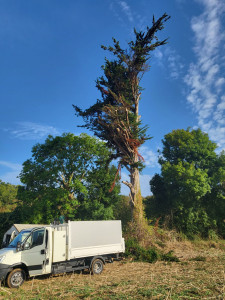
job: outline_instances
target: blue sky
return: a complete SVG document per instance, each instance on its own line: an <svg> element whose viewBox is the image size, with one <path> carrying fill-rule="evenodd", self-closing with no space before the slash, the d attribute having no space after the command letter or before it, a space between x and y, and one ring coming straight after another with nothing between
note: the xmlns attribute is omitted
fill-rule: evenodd
<svg viewBox="0 0 225 300"><path fill-rule="evenodd" d="M155 173L160 171L157 161L157 150L162 147L161 141L165 135L174 129L191 127L200 128L207 133L219 146L218 152L225 148L225 46L225 0L124 0L47 0L0 0L0 98L1 102L0 121L0 179L15 184L19 184L18 176L23 162L31 156L31 149L34 144L44 141L48 134L58 135L64 132L81 133L81 128L76 127L83 121L75 117L72 103L84 108L93 104L100 95L95 86L95 80L102 74L101 66L107 53L100 48L101 44L110 45L112 36L119 40L124 47L133 37L133 29L142 30L151 25L153 13L157 19L165 12L171 16L164 29L159 35L160 39L169 38L169 43L155 51L150 60L151 69L144 77L141 84L144 89L140 105L140 113L144 124L149 124L149 134L154 137L142 147L141 152L145 159L146 167L141 175L142 194L145 196L150 194L149 180ZM123 186L122 193L127 194L128 190ZM123 180L128 176L122 172Z"/></svg>

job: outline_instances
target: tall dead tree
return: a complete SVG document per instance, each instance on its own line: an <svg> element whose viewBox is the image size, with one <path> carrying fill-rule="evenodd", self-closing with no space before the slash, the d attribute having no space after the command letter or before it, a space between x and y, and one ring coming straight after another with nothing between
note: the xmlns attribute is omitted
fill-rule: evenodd
<svg viewBox="0 0 225 300"><path fill-rule="evenodd" d="M119 42L113 38L113 46L106 47L100 46L105 50L109 51L115 56L113 60L105 59L105 63L102 68L105 75L97 79L96 86L101 93L101 100L98 99L96 103L84 111L74 105L77 116L82 116L86 125L80 126L90 129L97 136L101 139L107 141L108 146L115 150L111 158L114 159L119 159L119 168L124 167L129 171L130 181L123 181L124 184L130 188L130 203L134 222L138 224L142 223L143 217L143 207L139 177L139 171L144 167L143 163L143 159L139 152L139 148L149 137L146 133L148 127L142 125L139 113L139 105L142 89L140 86L141 79L144 73L149 70L148 60L149 60L151 51L162 45L166 44L167 40L159 41L155 34L163 29L164 23L170 18L166 13L156 21L153 16L153 23L151 28L147 27L146 32L138 32L134 29L135 40L128 43L128 48L124 50L120 46Z"/></svg>

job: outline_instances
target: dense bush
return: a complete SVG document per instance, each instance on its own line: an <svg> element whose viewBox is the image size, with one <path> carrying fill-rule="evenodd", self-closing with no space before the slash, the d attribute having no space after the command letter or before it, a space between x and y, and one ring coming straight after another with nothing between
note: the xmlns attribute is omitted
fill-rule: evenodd
<svg viewBox="0 0 225 300"><path fill-rule="evenodd" d="M152 263L158 260L169 261L179 262L179 259L175 256L174 256L172 251L171 251L167 253L163 253L154 247L150 247L146 248L140 245L136 239L130 239L126 240L126 246L125 257L134 259L136 261L140 261Z"/></svg>

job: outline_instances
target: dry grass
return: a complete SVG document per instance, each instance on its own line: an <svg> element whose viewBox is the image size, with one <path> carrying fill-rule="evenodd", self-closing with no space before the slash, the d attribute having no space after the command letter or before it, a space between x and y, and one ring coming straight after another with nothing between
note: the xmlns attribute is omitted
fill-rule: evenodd
<svg viewBox="0 0 225 300"><path fill-rule="evenodd" d="M5 287L0 287L0 299L225 299L225 275L224 271L225 259L225 249L224 244L220 243L203 242L199 243L183 242L175 242L169 242L166 246L166 250L173 250L176 255L180 258L181 262L157 262L153 264L132 262L128 261L115 262L112 264L107 264L103 273L99 276L93 276L89 274L71 274L47 277L42 277L29 280L18 290L9 289Z"/></svg>

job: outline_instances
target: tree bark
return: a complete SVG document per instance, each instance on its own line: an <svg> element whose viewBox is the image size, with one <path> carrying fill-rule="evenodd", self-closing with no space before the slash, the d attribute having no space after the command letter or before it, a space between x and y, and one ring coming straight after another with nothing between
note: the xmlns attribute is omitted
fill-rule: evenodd
<svg viewBox="0 0 225 300"><path fill-rule="evenodd" d="M130 185L131 183L130 192L130 201L132 216L132 221L137 224L141 224L143 222L144 216L143 203L141 194L140 181L139 171L138 168L132 167L130 173ZM138 159L138 156L135 152L135 160L137 163Z"/></svg>

